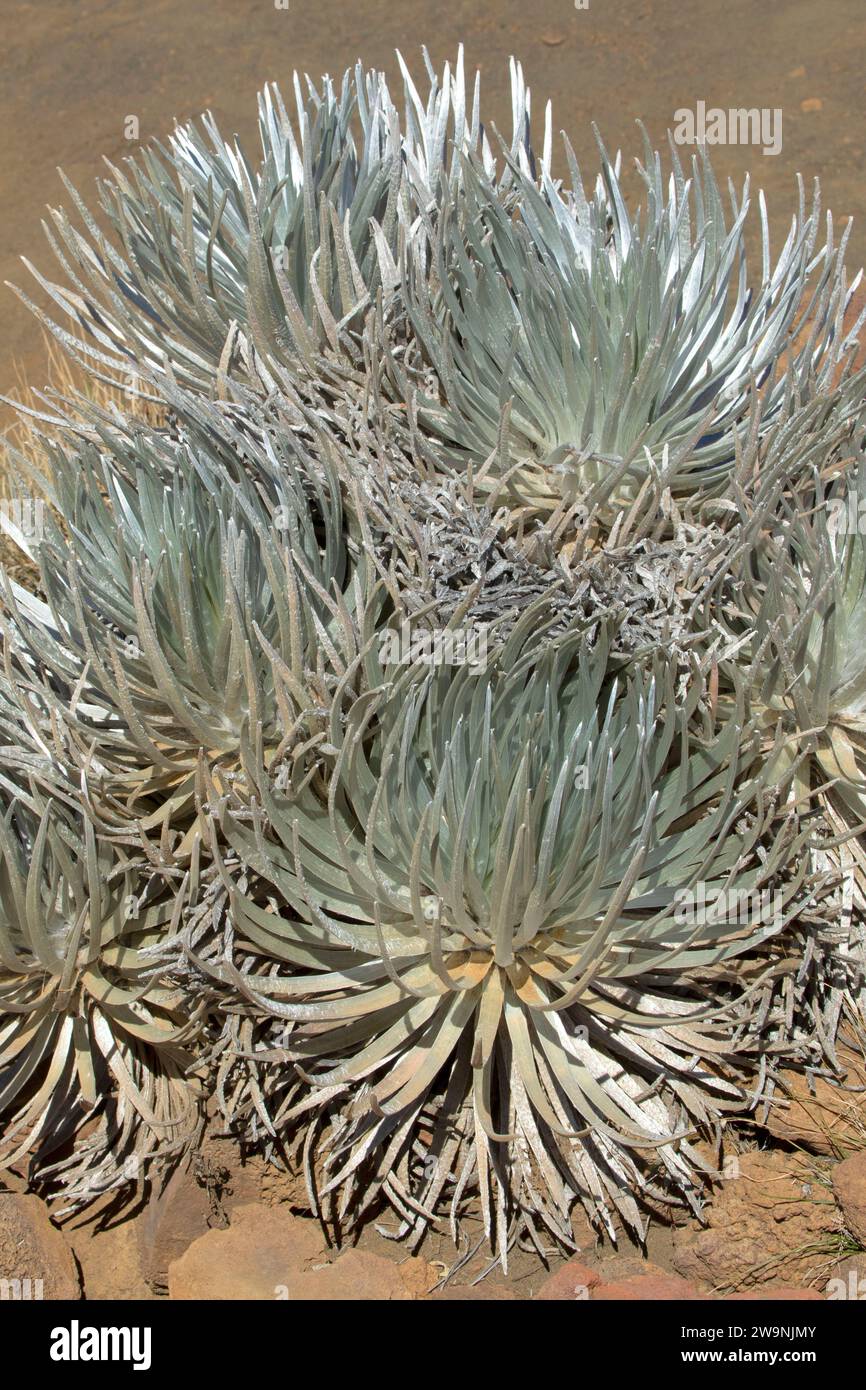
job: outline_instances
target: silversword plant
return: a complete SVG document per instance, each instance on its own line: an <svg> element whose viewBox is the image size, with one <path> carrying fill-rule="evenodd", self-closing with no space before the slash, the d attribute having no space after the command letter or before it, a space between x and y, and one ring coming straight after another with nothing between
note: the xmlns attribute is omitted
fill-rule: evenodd
<svg viewBox="0 0 866 1390"><path fill-rule="evenodd" d="M10 459L42 509L38 529L0 508L0 524L37 578L0 576L0 1158L75 1207L144 1183L196 1143L208 1098L241 1143L303 1174L309 1206L340 1238L366 1221L411 1244L477 1216L502 1262L514 1244L572 1249L575 1207L613 1241L684 1205L700 1216L704 1194L736 1158L740 1118L763 1124L785 1065L839 1073L837 1041L862 1036L866 794L862 537L864 392L844 249L801 188L788 237L773 255L765 202L746 187L726 205L704 153L685 167L671 144L670 169L644 139L641 206L628 206L620 162L599 143L599 174L589 189L568 144L565 181L555 175L550 111L534 148L529 94L514 64L512 138L485 129L460 56L421 96L402 61L403 103L360 65L339 83L294 80L294 117L275 87L261 94L258 165L206 118L112 170L99 191L101 222L70 187L79 222L56 210L48 230L66 279L38 277L68 321L51 325L69 353L129 397L129 412L79 394L34 407L40 454ZM757 221L757 265L745 247Z"/></svg>

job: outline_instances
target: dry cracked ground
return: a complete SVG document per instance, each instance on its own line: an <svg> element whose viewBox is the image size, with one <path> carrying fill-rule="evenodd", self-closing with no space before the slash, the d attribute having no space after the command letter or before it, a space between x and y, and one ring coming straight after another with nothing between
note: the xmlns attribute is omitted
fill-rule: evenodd
<svg viewBox="0 0 866 1390"><path fill-rule="evenodd" d="M207 108L251 150L254 144L255 93L267 79L287 83L292 69L338 73L359 57L397 79L394 49L399 46L419 73L419 45L426 42L438 67L465 41L469 67L481 66L486 109L502 127L508 124L507 61L519 55L536 96L536 119L547 96L554 102L555 129L567 128L584 168L594 167L591 121L628 156L639 148L634 122L641 117L658 144L681 106L757 106L783 110L783 147L777 157L739 146L715 150L716 172L740 182L747 169L767 192L776 247L780 247L794 203L796 173L819 177L837 228L854 215L849 262L856 269L866 258L866 139L863 134L865 9L861 0L727 0L592 0L584 10L565 0L452 1L446 8L412 0L354 0L351 5L324 0L152 0L5 0L0 18L5 61L0 80L0 186L4 192L0 276L34 292L19 258L24 254L49 272L52 258L38 228L45 204L63 201L58 164L89 198L104 156L116 162L132 151L131 128L145 142ZM302 1183L253 1163L241 1167L233 1144L216 1136L146 1204L119 1219L97 1211L58 1226L48 1205L26 1192L23 1174L9 1174L0 1195L0 1280L14 1280L22 1267L41 1273L44 1298L499 1299L827 1298L866 1295L866 1075L861 1058L847 1057L846 1088L791 1075L789 1094L744 1152L726 1160L701 1227L693 1220L653 1227L646 1252L598 1245L582 1218L576 1218L577 1258L543 1267L535 1257L515 1252L507 1274L490 1266L482 1246L457 1253L448 1239L429 1238L414 1257L368 1228L357 1248L335 1252L303 1208ZM50 374L39 325L11 293L2 292L0 394L14 393L21 379L40 389Z"/></svg>

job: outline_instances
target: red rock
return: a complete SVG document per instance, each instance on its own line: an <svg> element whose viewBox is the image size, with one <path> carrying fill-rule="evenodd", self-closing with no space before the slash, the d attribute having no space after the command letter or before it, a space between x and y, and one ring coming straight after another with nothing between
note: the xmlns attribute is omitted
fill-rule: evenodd
<svg viewBox="0 0 866 1390"><path fill-rule="evenodd" d="M576 1260L571 1260L553 1273L546 1279L535 1296L536 1301L565 1301L586 1300L590 1295L590 1291L596 1288L601 1282L599 1273Z"/></svg>
<svg viewBox="0 0 866 1390"><path fill-rule="evenodd" d="M52 1224L47 1208L37 1196L12 1193L0 1193L0 1299L26 1299L69 1300L81 1298L80 1278L74 1256L62 1232Z"/></svg>
<svg viewBox="0 0 866 1390"><path fill-rule="evenodd" d="M181 1300L279 1300L297 1297L297 1286L312 1261L323 1259L324 1238L318 1225L312 1221L275 1208L257 1205L237 1207L228 1229L211 1229L194 1241L168 1268L168 1287L171 1298Z"/></svg>
<svg viewBox="0 0 866 1390"><path fill-rule="evenodd" d="M618 1253L606 1256L595 1265L595 1269L601 1283L618 1283L635 1278L652 1277L667 1277L670 1272L657 1264L636 1254Z"/></svg>
<svg viewBox="0 0 866 1390"><path fill-rule="evenodd" d="M141 1252L138 1228L146 1217L146 1210L140 1215L106 1227L88 1219L75 1229L65 1228L80 1268L85 1296L88 1301L151 1300L157 1297L152 1286L144 1278L141 1263Z"/></svg>
<svg viewBox="0 0 866 1390"><path fill-rule="evenodd" d="M439 1275L423 1260L413 1258L399 1262L374 1253L352 1248L329 1260L319 1223L284 1210L257 1204L237 1207L227 1229L211 1230L197 1240L168 1268L169 1295L174 1299L285 1301L406 1301L426 1297Z"/></svg>
<svg viewBox="0 0 866 1390"><path fill-rule="evenodd" d="M866 1152L861 1151L846 1159L835 1167L833 1174L833 1188L842 1210L847 1228L861 1246L866 1246Z"/></svg>
<svg viewBox="0 0 866 1390"><path fill-rule="evenodd" d="M727 1296L722 1301L823 1301L823 1295L817 1289L792 1287L779 1284L769 1284L761 1287Z"/></svg>
<svg viewBox="0 0 866 1390"><path fill-rule="evenodd" d="M155 1289L164 1290L168 1284L168 1269L191 1245L209 1230L210 1206L206 1190L200 1186L189 1169L176 1169L162 1188L153 1194L138 1225L138 1240L142 1272L147 1282Z"/></svg>
<svg viewBox="0 0 866 1390"><path fill-rule="evenodd" d="M866 1064L861 1056L841 1046L838 1056L844 1071L841 1084L823 1077L815 1077L811 1085L804 1074L784 1069L781 1074L785 1090L777 1090L766 1124L766 1129L774 1138L806 1148L813 1152L843 1158L862 1143L862 1093L844 1087L866 1087Z"/></svg>
<svg viewBox="0 0 866 1390"><path fill-rule="evenodd" d="M729 1290L743 1291L757 1284L805 1285L815 1265L814 1248L836 1231L837 1211L825 1188L816 1182L811 1168L795 1155L756 1151L739 1156L739 1176L720 1184L706 1213L707 1229L675 1232L673 1262L676 1272L697 1285L721 1294Z"/></svg>
<svg viewBox="0 0 866 1390"><path fill-rule="evenodd" d="M352 1248L331 1263L304 1274L292 1283L290 1297L297 1300L331 1302L336 1301L405 1301L414 1297L400 1273L400 1266L380 1255Z"/></svg>
<svg viewBox="0 0 866 1390"><path fill-rule="evenodd" d="M511 1289L501 1284L491 1284L489 1280L484 1280L478 1285L447 1285L432 1295L432 1301L517 1301L519 1296Z"/></svg>
<svg viewBox="0 0 866 1390"><path fill-rule="evenodd" d="M698 1300L706 1297L687 1281L675 1275L653 1274L635 1277L615 1282L603 1283L592 1290L591 1297L593 1301L677 1301Z"/></svg>
<svg viewBox="0 0 866 1390"><path fill-rule="evenodd" d="M441 1277L441 1270L431 1265L421 1257L410 1257L401 1261L397 1266L402 1281L411 1298L423 1298L429 1295Z"/></svg>

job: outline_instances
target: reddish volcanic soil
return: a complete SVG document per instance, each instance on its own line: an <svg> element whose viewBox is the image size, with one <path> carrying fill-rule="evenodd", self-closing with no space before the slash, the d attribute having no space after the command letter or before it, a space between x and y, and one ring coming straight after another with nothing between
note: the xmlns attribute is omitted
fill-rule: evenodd
<svg viewBox="0 0 866 1390"><path fill-rule="evenodd" d="M770 157L749 146L720 147L713 152L717 173L740 181L747 169L767 191L776 246L781 245L795 198L795 174L820 175L825 206L833 209L836 228L855 215L850 262L856 270L866 259L866 138L864 134L866 10L861 0L728 0L589 0L588 9L577 9L571 0L450 0L447 6L408 0L183 0L29 0L5 0L2 7L3 73L0 79L0 177L4 216L0 244L0 278L31 288L20 254L50 273L53 258L38 226L46 205L66 198L55 168L61 166L90 201L103 156L117 162L136 147L124 137L128 116L137 116L141 142L165 135L175 118L184 121L210 106L226 136L237 132L248 149L255 147L255 93L270 78L289 84L292 69L338 74L360 57L398 79L393 50L399 45L417 75L422 71L420 48L426 42L438 67L465 42L469 67L480 66L487 118L508 125L508 57L519 55L536 98L536 124L548 96L554 103L554 129L566 128L588 174L596 163L590 122L597 121L609 147L622 147L627 163L640 148L634 121L642 117L655 143L661 143L677 109L706 105L783 109L783 151ZM19 363L32 385L41 387L46 375L39 326L9 292L0 290L0 394L11 390Z"/></svg>

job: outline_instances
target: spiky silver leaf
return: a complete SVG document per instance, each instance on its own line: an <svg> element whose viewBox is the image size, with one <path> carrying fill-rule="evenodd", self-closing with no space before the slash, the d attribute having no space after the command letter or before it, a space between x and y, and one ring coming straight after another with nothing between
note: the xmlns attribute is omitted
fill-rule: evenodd
<svg viewBox="0 0 866 1390"><path fill-rule="evenodd" d="M176 129L167 146L151 145L100 184L99 203L114 239L105 233L68 180L65 186L87 230L81 233L64 211L55 210L46 232L70 284L52 284L30 266L39 283L85 336L80 339L44 319L73 352L113 378L159 369L166 360L181 383L207 389L216 377L254 372L255 352L266 361L305 365L315 373L324 351L360 361L359 330L379 291L390 297L400 281L395 260L398 222L410 229L422 209L429 214L438 202L441 181L459 186L462 152L474 151L492 177L495 161L480 121L478 85L468 110L462 49L453 71L447 63L441 79L426 60L431 89L424 104L401 58L406 106L401 116L381 73L358 65L344 74L339 91L328 77L320 87L294 74L295 122L276 86L266 87L259 97L260 164L249 164L237 142L225 142L212 116ZM512 65L514 132L510 153L518 168L529 170L528 96L519 66ZM507 189L512 177L506 168L500 185Z"/></svg>
<svg viewBox="0 0 866 1390"><path fill-rule="evenodd" d="M769 430L791 390L812 395L831 383L850 354L856 328L843 333L843 315L850 298L842 257L829 232L824 246L816 250L820 226L817 198L807 215L803 190L787 242L773 266L764 201L761 197L762 269L756 284L749 284L745 235L750 202L748 181L739 199L732 193L729 220L707 158L693 161L692 178L686 181L675 150L669 188L666 193L659 158L647 146L646 207L634 215L627 210L616 165L601 147L602 169L592 201L587 201L573 155L571 189L519 176L518 213L502 200L482 169L467 156L459 196L443 190L443 207L404 251L404 284L411 322L436 375L439 400L421 386L421 418L441 438L447 458L477 469L495 457L494 478L511 471L513 490L550 507L559 496L633 499L645 479L656 474L678 496L722 484L735 467L738 433L745 434L755 386L762 387L762 429ZM401 374L404 391L413 379Z"/></svg>
<svg viewBox="0 0 866 1390"><path fill-rule="evenodd" d="M91 823L31 789L14 798L5 797L0 829L0 1113L3 1117L0 1166L29 1164L31 1178L61 1182L65 1201L74 1206L117 1184L143 1177L145 1162L181 1153L200 1126L199 1104L188 1076L203 1019L167 980L159 953L183 907L186 884L176 899L162 893L159 881L98 844Z"/></svg>
<svg viewBox="0 0 866 1390"><path fill-rule="evenodd" d="M570 1245L569 1210L577 1200L612 1234L614 1212L641 1235L640 1195L695 1200L700 1161L688 1140L720 1116L754 1104L759 1043L748 1000L770 980L784 952L772 946L805 899L801 833L790 816L775 824L779 788L768 787L740 708L718 729L690 730L699 687L679 704L665 670L609 683L605 643L590 652L577 636L550 644L535 662L523 627L501 648L491 670L404 676L383 703L361 701L351 715L325 807L305 790L286 800L261 781L259 814L224 816L225 838L246 869L246 887L230 898L238 952L262 963L240 970L215 955L209 969L253 1008L284 1022L282 1046L264 1053L269 1122L280 1136L298 1126L308 1135L308 1163L325 1158L321 1192L341 1230L359 1217L381 1191L400 1215L398 1234L419 1236L444 1208L456 1230L466 1193L477 1188L490 1236L504 1252L516 1232L543 1230ZM688 919L680 909L699 883L712 906ZM732 919L723 902L734 884L747 908Z"/></svg>
<svg viewBox="0 0 866 1390"><path fill-rule="evenodd" d="M133 422L94 420L95 441L50 450L43 484L50 500L43 537L32 552L39 561L44 599L8 586L6 625L13 646L78 744L94 788L102 783L102 798L152 827L191 810L195 800L195 771L201 756L232 778L243 738L258 740L273 759L321 739L334 690L353 657L352 585L338 485L325 457L315 462L290 440L246 427L242 433L225 412L194 400L173 434Z"/></svg>

